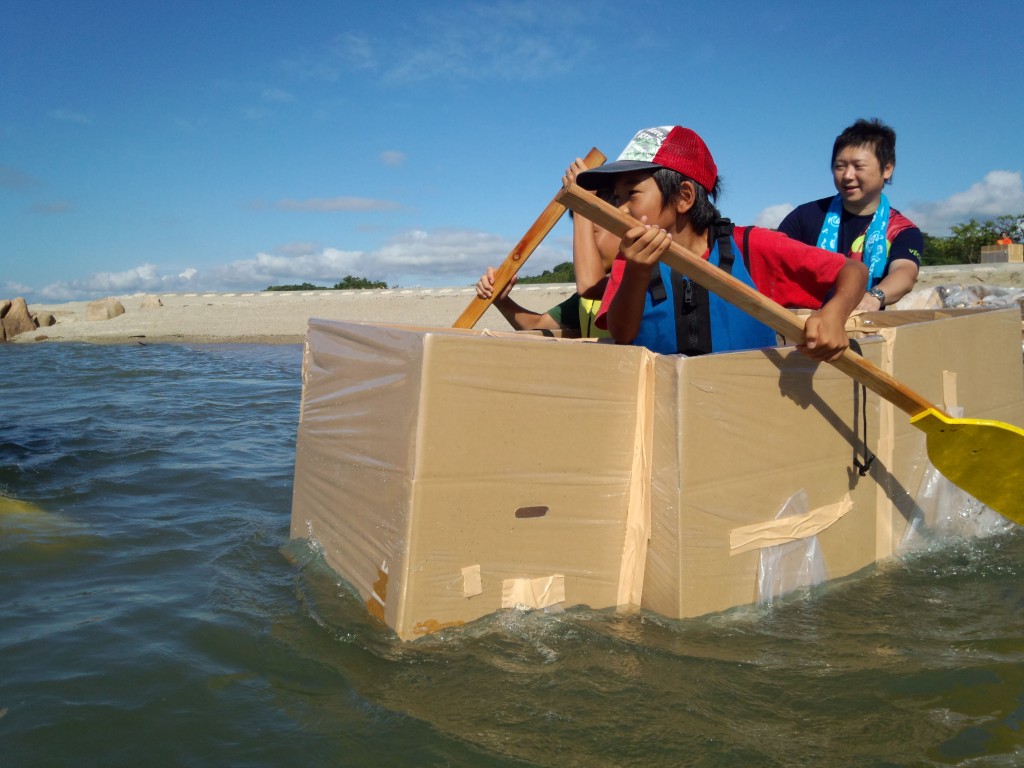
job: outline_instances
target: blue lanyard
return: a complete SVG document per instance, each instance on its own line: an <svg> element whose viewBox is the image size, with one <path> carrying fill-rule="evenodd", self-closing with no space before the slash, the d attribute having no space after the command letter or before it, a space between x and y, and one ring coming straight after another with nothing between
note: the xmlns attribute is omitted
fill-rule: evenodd
<svg viewBox="0 0 1024 768"><path fill-rule="evenodd" d="M877 208L867 229L863 249L863 260L869 271L869 288L875 285L882 279L888 259L888 244L886 239L890 210L889 200L882 194ZM838 232L842 209L841 196L837 194L831 202L818 238L817 247L838 253Z"/></svg>

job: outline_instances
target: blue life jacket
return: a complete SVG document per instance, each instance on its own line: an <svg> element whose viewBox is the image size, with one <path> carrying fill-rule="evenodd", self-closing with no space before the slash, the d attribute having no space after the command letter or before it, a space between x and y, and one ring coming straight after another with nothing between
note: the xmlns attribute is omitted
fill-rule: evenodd
<svg viewBox="0 0 1024 768"><path fill-rule="evenodd" d="M633 343L663 354L685 354L691 356L709 353L761 348L777 345L775 332L759 321L661 262L646 291L644 313L639 332ZM747 248L742 253L744 258L737 260L734 255L739 251L733 235L733 224L726 219L719 219L711 229L714 243L708 261L747 285L754 288L747 264ZM745 230L744 245L746 245L749 227Z"/></svg>

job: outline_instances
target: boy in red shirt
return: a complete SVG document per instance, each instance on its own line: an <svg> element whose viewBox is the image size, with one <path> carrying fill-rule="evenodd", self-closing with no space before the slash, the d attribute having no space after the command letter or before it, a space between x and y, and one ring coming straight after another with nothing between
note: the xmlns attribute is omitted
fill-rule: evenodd
<svg viewBox="0 0 1024 768"><path fill-rule="evenodd" d="M660 353L689 355L773 346L775 341L774 331L659 262L673 239L785 307L814 309L805 324L805 343L797 347L812 359L826 361L838 358L849 345L844 323L865 292L868 272L862 263L794 241L777 232L752 227L737 228L721 217L714 203L720 187L716 164L702 139L689 128L672 126L643 129L632 139L617 161L577 174L577 183L585 189L613 191L615 204L643 223L624 234L596 322L607 329L618 343L640 344Z"/></svg>

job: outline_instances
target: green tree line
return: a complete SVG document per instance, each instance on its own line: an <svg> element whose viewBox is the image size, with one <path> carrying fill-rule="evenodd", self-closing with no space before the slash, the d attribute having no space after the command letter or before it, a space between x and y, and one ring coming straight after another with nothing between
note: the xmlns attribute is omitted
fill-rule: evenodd
<svg viewBox="0 0 1024 768"><path fill-rule="evenodd" d="M934 237L924 233L924 253L921 262L923 266L935 265L979 263L982 246L994 245L1004 232L1018 244L1024 237L1024 213L1014 216L1005 215L992 220L980 222L975 219L951 227L951 234L946 237Z"/></svg>
<svg viewBox="0 0 1024 768"><path fill-rule="evenodd" d="M316 285L306 282L299 284L272 286L267 287L265 291L292 291L325 290L370 289L380 289L389 287L385 281L372 281L366 278L347 275L345 278L332 286L324 286Z"/></svg>

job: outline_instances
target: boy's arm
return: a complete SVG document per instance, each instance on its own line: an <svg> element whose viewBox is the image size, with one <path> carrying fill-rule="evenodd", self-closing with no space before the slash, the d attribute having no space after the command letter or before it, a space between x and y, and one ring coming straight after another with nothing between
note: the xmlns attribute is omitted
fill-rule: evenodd
<svg viewBox="0 0 1024 768"><path fill-rule="evenodd" d="M850 314L857 306L864 294L869 273L863 263L847 258L836 277L833 296L818 310L810 315L806 322L804 332L804 344L797 345L798 349L810 358L821 361L830 361L839 358L849 346L849 340L844 326Z"/></svg>
<svg viewBox="0 0 1024 768"><path fill-rule="evenodd" d="M507 297L503 299L497 299L492 303L502 314L514 330L558 330L563 327L547 313L540 313L529 310L519 305L513 300Z"/></svg>
<svg viewBox="0 0 1024 768"><path fill-rule="evenodd" d="M562 326L547 313L540 313L529 310L517 304L509 295L518 278L513 276L502 292L491 302L502 314L514 330L559 330ZM482 299L487 299L492 295L494 282L495 272L493 268L489 267L486 274L482 276L476 285L477 296Z"/></svg>
<svg viewBox="0 0 1024 768"><path fill-rule="evenodd" d="M621 251L626 260L622 278L607 314L607 329L618 344L631 344L639 332L644 310L646 291L651 279L652 270L656 268L660 257L672 243L672 236L666 231L658 227L645 225L627 230L620 243Z"/></svg>
<svg viewBox="0 0 1024 768"><path fill-rule="evenodd" d="M573 259L576 287L578 293L589 298L600 298L600 296L591 296L589 292L605 279L606 273L599 253L594 225L583 216L575 216L573 222Z"/></svg>
<svg viewBox="0 0 1024 768"><path fill-rule="evenodd" d="M600 295L589 294L605 277L606 273L599 252L594 224L585 217L573 215L573 264L577 291L580 295L590 298L600 298ZM563 186L574 183L577 174L588 169L582 159L577 158L563 176Z"/></svg>

